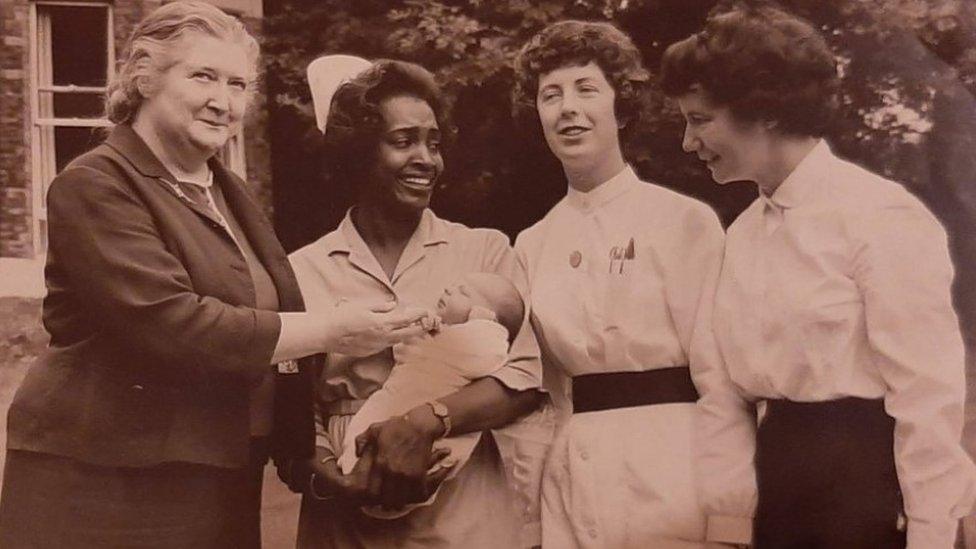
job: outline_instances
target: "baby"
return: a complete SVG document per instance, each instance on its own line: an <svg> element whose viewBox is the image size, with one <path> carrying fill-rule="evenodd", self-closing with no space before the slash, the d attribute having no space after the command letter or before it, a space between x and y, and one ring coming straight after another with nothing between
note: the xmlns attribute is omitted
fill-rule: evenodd
<svg viewBox="0 0 976 549"><path fill-rule="evenodd" d="M344 473L349 473L357 462L355 438L371 425L405 413L417 406L453 393L476 379L491 375L507 363L510 343L522 325L524 306L519 293L510 281L499 275L488 273L468 273L454 286L446 288L437 303L435 311L441 322L429 334L393 346L395 365L383 386L369 397L350 422L345 432L338 463ZM456 464L448 478L453 477L467 461L481 437L479 432L449 437L436 442L435 447L448 447L451 452L450 460ZM363 510L375 516L380 510L371 508Z"/></svg>

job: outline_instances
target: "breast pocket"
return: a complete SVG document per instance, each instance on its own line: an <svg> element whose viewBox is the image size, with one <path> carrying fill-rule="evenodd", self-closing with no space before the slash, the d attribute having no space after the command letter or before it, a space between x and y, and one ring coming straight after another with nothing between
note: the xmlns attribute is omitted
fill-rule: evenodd
<svg viewBox="0 0 976 549"><path fill-rule="evenodd" d="M608 361L611 367L623 367L647 354L646 348L658 346L658 338L662 336L661 323L666 321L667 311L664 299L662 278L655 273L652 259L646 251L638 250L634 258L616 262L603 273L603 333Z"/></svg>
<svg viewBox="0 0 976 549"><path fill-rule="evenodd" d="M631 326L635 322L639 321L639 314L640 307L638 303L643 293L638 282L640 277L634 273L634 269L627 269L622 273L616 272L603 274L604 301L603 305L604 327L608 330L616 330L626 326Z"/></svg>

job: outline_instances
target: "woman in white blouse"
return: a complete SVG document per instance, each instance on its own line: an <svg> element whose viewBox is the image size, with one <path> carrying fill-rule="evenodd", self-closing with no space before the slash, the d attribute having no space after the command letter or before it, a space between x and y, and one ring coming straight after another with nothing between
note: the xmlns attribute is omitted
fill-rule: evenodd
<svg viewBox="0 0 976 549"><path fill-rule="evenodd" d="M702 395L702 479L705 493L729 515L750 514L758 486L754 545L758 548L886 548L947 549L953 546L959 517L969 510L974 494L974 467L960 446L965 385L962 341L949 293L953 272L943 228L920 202L900 186L835 156L823 138L833 108L837 77L832 56L821 36L807 23L779 9L733 9L712 14L701 32L669 47L662 62L663 86L676 99L687 122L682 146L707 164L716 183L747 181L759 186L760 196L729 228L711 323L703 322L702 350L725 367L696 376ZM752 405L761 401L766 409L757 431Z"/></svg>
<svg viewBox="0 0 976 549"><path fill-rule="evenodd" d="M568 182L567 194L542 220L518 236L515 248L529 275L533 327L542 349L545 382L560 413L556 436L544 473L542 491L542 540L545 548L704 548L707 519L695 489L692 454L696 393L688 368L691 337L707 273L717 271L724 238L717 216L706 205L656 185L640 181L622 157L618 134L638 115L638 98L647 76L631 39L609 24L564 21L544 29L524 46L516 61L516 101L541 127L550 149L561 162Z"/></svg>

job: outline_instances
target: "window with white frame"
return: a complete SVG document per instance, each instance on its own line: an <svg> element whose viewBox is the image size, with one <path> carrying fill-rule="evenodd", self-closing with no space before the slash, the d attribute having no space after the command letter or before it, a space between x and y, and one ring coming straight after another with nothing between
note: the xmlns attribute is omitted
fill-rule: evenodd
<svg viewBox="0 0 976 549"><path fill-rule="evenodd" d="M218 154L218 156L223 164L225 166L243 179L247 180L246 165L246 159L244 141L243 128L239 133L229 139L226 144Z"/></svg>
<svg viewBox="0 0 976 549"><path fill-rule="evenodd" d="M30 5L31 53L32 172L34 187L35 249L42 253L46 248L46 212L44 196L52 179L71 159L101 143L111 123L104 116L104 95L114 67L114 44L111 6L104 2L66 1L37 1Z"/></svg>

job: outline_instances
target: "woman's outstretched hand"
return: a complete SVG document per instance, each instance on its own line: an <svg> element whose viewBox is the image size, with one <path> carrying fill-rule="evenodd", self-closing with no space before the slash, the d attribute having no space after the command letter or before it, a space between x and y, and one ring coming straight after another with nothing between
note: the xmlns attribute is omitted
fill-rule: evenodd
<svg viewBox="0 0 976 549"><path fill-rule="evenodd" d="M327 325L327 341L326 348L330 351L352 356L366 356L374 354L406 339L425 333L431 320L427 309L418 307L399 305L394 301L368 303L360 302L341 302L331 311L327 313L331 318Z"/></svg>
<svg viewBox="0 0 976 549"><path fill-rule="evenodd" d="M338 353L359 357L373 355L404 340L427 332L434 321L429 311L421 307L398 305L396 301L342 301L331 309L306 312L280 312L281 330L272 356L271 363L300 358L320 353Z"/></svg>

